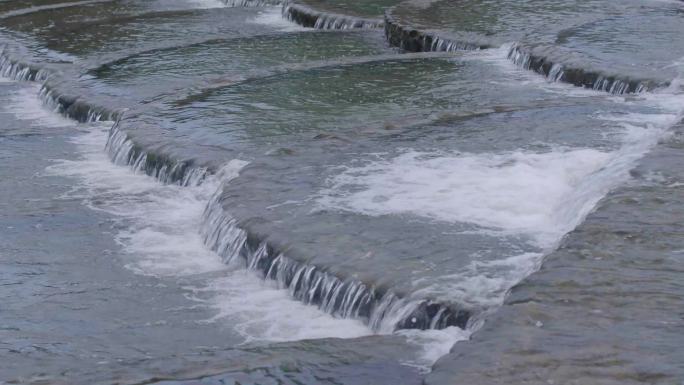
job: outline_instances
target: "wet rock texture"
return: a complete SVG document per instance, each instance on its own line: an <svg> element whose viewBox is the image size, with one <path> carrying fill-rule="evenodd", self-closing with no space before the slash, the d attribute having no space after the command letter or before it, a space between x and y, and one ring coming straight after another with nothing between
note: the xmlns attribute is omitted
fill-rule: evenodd
<svg viewBox="0 0 684 385"><path fill-rule="evenodd" d="M684 340L684 311L678 304L684 303L684 285L676 278L684 273L681 263L684 246L684 224L671 218L684 216L683 157L684 141L681 132L647 157L633 173L634 182L610 194L577 230L568 235L562 247L548 257L542 269L514 289L504 306L487 320L486 325L467 342L456 344L451 354L438 361L425 383L429 385L464 384L585 384L608 385L647 384L679 384L684 377L684 363L680 350ZM679 166L665 170L657 167L664 164Z"/></svg>

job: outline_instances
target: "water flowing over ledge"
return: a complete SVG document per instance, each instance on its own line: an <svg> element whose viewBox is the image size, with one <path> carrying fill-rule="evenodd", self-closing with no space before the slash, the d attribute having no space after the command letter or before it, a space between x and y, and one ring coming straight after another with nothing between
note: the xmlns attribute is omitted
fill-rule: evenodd
<svg viewBox="0 0 684 385"><path fill-rule="evenodd" d="M394 292L391 288L376 287L371 283L334 275L322 267L297 260L287 254L284 249L267 241L265 237L251 232L228 214L223 206L222 189L220 185L217 191L205 209L201 231L206 245L215 252L227 263L239 258L244 262L246 268L259 272L263 278L276 281L281 288L287 289L292 297L306 304L313 305L336 317L361 319L373 330L380 333L389 333L397 329L440 329L455 326L465 329L479 320L477 311L452 304L443 304L424 298L414 298ZM54 111L81 122L108 120L115 121L108 136L106 150L113 162L119 165L132 167L133 171L149 175L164 183L185 186L196 186L216 177L212 175L221 173L216 168L189 160L180 160L162 151L152 150L135 140L122 126L123 113L91 104L76 96L69 96L50 84L49 72L13 61L8 55L2 55L2 71L17 79L43 81L39 97ZM439 40L432 40L430 51L444 51ZM555 81L563 77L552 71Z"/></svg>
<svg viewBox="0 0 684 385"><path fill-rule="evenodd" d="M424 31L402 24L390 15L390 11L385 13L384 31L389 44L408 51L417 52L421 52L444 51L448 52L459 51L484 49L491 48L489 45L472 42L447 39L430 32Z"/></svg>
<svg viewBox="0 0 684 385"><path fill-rule="evenodd" d="M397 293L390 288L377 287L370 283L338 276L321 267L296 260L277 245L267 242L265 238L242 227L239 221L227 214L224 206L221 186L205 208L202 229L205 244L219 255L227 263L240 256L248 269L260 272L263 278L276 281L280 287L288 289L291 296L304 303L314 305L333 316L363 319L374 331L387 333L399 329L441 329L451 326L466 328L475 321L477 312L452 304L445 304ZM121 125L124 111L112 110L89 103L81 97L61 92L51 77L51 72L13 59L3 50L0 59L0 70L3 76L18 80L43 82L39 97L54 111L81 122L108 120L115 121L108 136L106 150L114 163L131 167L133 171L148 174L163 183L185 186L197 186L221 171L189 160L178 160L173 155L149 150L145 145L139 144ZM395 22L390 16L386 16L385 32L390 43L409 51L436 52L483 49L490 46L456 42L405 27ZM283 15L301 24L309 23L320 29L375 28L383 24L336 17L332 18L296 4L290 4L283 7ZM553 81L573 82L573 72L539 58L526 54L516 45L510 49L509 59L523 67L543 74ZM613 93L639 92L649 90L650 85L587 74L593 77L592 88Z"/></svg>
<svg viewBox="0 0 684 385"><path fill-rule="evenodd" d="M461 309L450 304L442 304L426 299L408 299L388 289L384 289L356 280L338 277L317 266L298 261L286 255L257 235L243 229L236 220L228 215L222 204L222 188L220 187L207 205L203 217L202 233L206 245L220 256L227 264L239 257L244 260L246 268L260 272L263 278L276 281L280 287L288 289L292 297L306 304L311 304L336 317L362 319L376 332L390 333L396 329L442 329L450 326L467 327L472 315L471 310ZM154 177L164 183L173 183L185 186L196 186L211 178L220 178L221 170L216 171L208 167L194 165L188 161L176 161L172 157L148 152L124 133L118 121L111 129L106 148L114 163L129 166L134 170Z"/></svg>
<svg viewBox="0 0 684 385"><path fill-rule="evenodd" d="M14 58L6 45L0 52L0 76L19 81L30 81L42 83L38 96L46 106L55 112L80 122L113 121L119 120L124 113L120 110L114 110L90 103L80 96L72 95L59 89L60 80L58 75L52 70Z"/></svg>
<svg viewBox="0 0 684 385"><path fill-rule="evenodd" d="M568 83L576 86L614 94L639 93L645 91L651 91L657 88L666 87L669 83L647 79L633 79L628 76L610 75L589 69L579 68L559 62L554 61L542 55L537 55L526 49L519 42L511 45L508 55L509 59L521 68L539 73L551 81ZM385 13L384 29L386 38L390 45L412 52L448 51L466 51L495 48L497 46L483 42L464 40L458 40L441 36L434 32L419 29L402 23L392 16L392 8Z"/></svg>
<svg viewBox="0 0 684 385"><path fill-rule="evenodd" d="M123 115L123 111L115 110L111 110L107 108L89 103L79 96L69 95L65 93L60 93L57 88L51 86L49 80L44 82L40 89L39 96L43 103L55 112L82 123L102 121L118 121Z"/></svg>
<svg viewBox="0 0 684 385"><path fill-rule="evenodd" d="M349 29L374 29L383 27L383 21L380 19L370 19L317 11L305 5L294 3L284 4L282 11L283 17L288 20L304 27L319 29L336 29L340 30Z"/></svg>
<svg viewBox="0 0 684 385"><path fill-rule="evenodd" d="M167 155L163 154L157 154L150 152L144 150L143 146L137 145L124 131L119 128L120 121L117 121L110 130L105 149L113 163L123 166L129 166L137 173L143 173L153 177L166 184L178 184L182 186L196 186L202 183L210 172L207 167L194 167L192 163L188 161L178 161Z"/></svg>
<svg viewBox="0 0 684 385"><path fill-rule="evenodd" d="M508 55L509 59L522 68L536 72L555 82L564 82L577 86L610 93L616 94L639 93L645 91L650 91L656 88L665 86L668 84L659 84L650 80L640 80L624 78L612 75L604 75L598 72L577 68L570 68L565 66L561 63L555 63L551 60L542 56L534 55L524 48L519 44L515 44L511 46Z"/></svg>
<svg viewBox="0 0 684 385"><path fill-rule="evenodd" d="M263 278L276 281L280 287L288 289L292 297L306 304L313 305L336 317L361 319L373 330L380 333L390 333L397 329L441 329L452 326L466 329L473 315L471 310L426 299L409 299L387 288L381 288L357 280L341 278L320 267L295 260L254 234L250 234L238 225L238 221L228 215L221 204L221 187L205 208L202 230L205 244L220 255L226 264L238 256L244 260L246 268L260 272ZM212 167L197 165L190 161L179 161L168 155L151 152L135 142L121 127L124 112L89 104L80 98L60 93L59 89L51 86L47 80L49 71L28 66L11 59L10 55L3 55L0 59L2 71L17 80L42 81L39 97L46 106L55 112L80 122L114 121L109 133L105 150L115 164L131 167L133 171L149 175L163 183L190 186L200 185L217 172Z"/></svg>
<svg viewBox="0 0 684 385"><path fill-rule="evenodd" d="M392 8L386 11L384 21L364 19L356 19L348 16L333 14L328 14L314 10L310 7L294 3L288 3L283 6L283 17L302 26L323 29L379 28L384 26L384 33L389 44L404 50L412 52L443 52L466 51L495 48L493 44L467 40L459 40L440 36L436 33L422 30L403 24L392 16ZM554 61L541 55L535 55L517 43L511 46L508 56L509 59L522 68L536 72L544 76L551 81L568 83L576 86L614 94L638 93L648 91L667 86L666 82L644 79L633 79L628 76L610 75L589 69L577 68Z"/></svg>
<svg viewBox="0 0 684 385"><path fill-rule="evenodd" d="M255 234L251 234L240 228L237 220L227 215L222 205L222 197L219 190L208 204L204 214L204 222L202 231L206 244L220 255L227 264L238 256L243 258L248 269L259 271L265 279L275 280L281 288L287 288L292 297L307 304L316 305L320 309L337 317L363 319L373 331L388 333L398 329L441 329L450 326L466 327L471 316L469 310L459 309L425 299L412 300L404 298L388 289L384 289L353 279L343 279L316 266L292 259Z"/></svg>
<svg viewBox="0 0 684 385"><path fill-rule="evenodd" d="M50 74L50 72L35 65L15 59L8 52L9 48L5 45L0 50L0 76L18 81L32 81L41 82L46 80Z"/></svg>

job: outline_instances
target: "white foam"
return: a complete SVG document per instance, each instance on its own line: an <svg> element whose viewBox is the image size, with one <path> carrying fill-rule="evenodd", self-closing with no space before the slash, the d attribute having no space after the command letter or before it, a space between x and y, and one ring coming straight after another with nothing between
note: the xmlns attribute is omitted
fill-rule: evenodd
<svg viewBox="0 0 684 385"><path fill-rule="evenodd" d="M545 254L555 248L563 235L575 228L608 192L628 179L629 172L646 153L669 134L669 127L681 121L684 110L683 84L677 78L668 89L629 97L604 95L615 102L650 109L652 113L634 113L598 116L599 119L617 122L622 131L611 136L619 147L610 153L588 148L580 149L557 148L546 153L515 152L479 154L407 151L395 157L370 156L363 164L350 166L329 180L329 186L321 192L317 202L323 207L372 215L409 215L450 222L468 222L487 227L486 235L528 234L545 252L529 252L497 260L480 260L474 255L470 264L457 273L437 278L414 295L492 308L501 305L510 288L538 269ZM447 353L453 344L468 337L481 323L465 331L399 331L407 340L421 347L419 359L407 363L423 367L429 366L438 358ZM598 93L560 84L551 84L540 78L532 81L546 90L565 92L574 97L597 96Z"/></svg>
<svg viewBox="0 0 684 385"><path fill-rule="evenodd" d="M422 288L413 294L417 297L456 302L477 307L491 308L501 305L510 288L538 269L545 254L555 248L564 235L578 225L608 191L629 178L629 172L640 158L666 134L668 125L676 120L668 109L662 114L632 114L604 117L611 120L622 118L623 132L614 138L622 143L616 151L604 152L594 149L576 149L558 148L543 154L519 151L495 154L447 153L424 153L409 151L393 158L371 160L360 166L350 167L330 179L330 186L321 193L317 203L326 208L355 212L367 215L409 215L437 221L470 223L484 227L483 236L525 235L544 252L528 252L493 260L483 260L475 254L467 266L452 274L431 278L431 282L412 282Z"/></svg>
<svg viewBox="0 0 684 385"><path fill-rule="evenodd" d="M529 234L539 238L555 237L566 229L563 223L558 223L556 215L583 179L605 166L610 158L609 154L593 149L561 150L544 153L532 153L520 151L500 154L440 154L409 151L392 159L375 161L359 167L351 167L330 180L331 186L318 201L323 207L352 211L374 216L383 215L409 214L449 222L471 223L509 233Z"/></svg>
<svg viewBox="0 0 684 385"><path fill-rule="evenodd" d="M7 102L3 108L9 112L13 112L17 120L21 120L33 127L45 126L52 127L67 127L76 125L74 121L66 118L47 109L43 104L36 96L40 90L40 86L35 83L22 83L20 88L11 90ZM8 79L0 77L0 79Z"/></svg>
<svg viewBox="0 0 684 385"><path fill-rule="evenodd" d="M210 184L197 188L184 188L173 185L166 186L149 177L132 173L128 168L117 166L110 162L103 150L106 140L106 132L96 130L77 137L73 140L82 155L79 160L59 160L47 170L51 173L76 178L81 182L69 195L83 199L89 207L106 212L120 219L122 229L117 235L117 240L131 257L127 266L139 273L156 276L181 276L219 270L226 268L213 253L207 250L198 231L204 203L212 192Z"/></svg>
<svg viewBox="0 0 684 385"><path fill-rule="evenodd" d="M216 254L207 249L198 233L202 213L206 203L218 184L209 182L199 187L183 187L172 185L162 185L147 175L136 175L127 168L113 165L103 152L106 134L101 130L95 130L73 139L82 158L76 160L60 160L48 169L49 173L78 179L80 184L69 196L83 199L88 206L118 217L121 222L117 238L128 257L127 266L137 273L166 278L197 276L199 274L214 273L195 281L204 283L192 289L208 293L210 298L205 303L219 313L211 321L225 321L247 340L280 341L329 337L353 337L370 334L370 330L359 321L336 319L312 306L308 306L291 299L286 291L260 279L249 271L224 265ZM221 174L236 176L236 170L245 163L235 162L235 169L226 170Z"/></svg>
<svg viewBox="0 0 684 385"><path fill-rule="evenodd" d="M475 258L466 266L456 273L437 277L431 281L429 285L417 291L415 295L447 301L453 301L467 305L490 308L502 305L506 295L512 286L519 282L523 278L538 270L541 264L544 254L529 252L497 260L480 260Z"/></svg>
<svg viewBox="0 0 684 385"><path fill-rule="evenodd" d="M277 342L330 337L345 338L353 338L371 334L370 330L358 319L336 319L312 306L309 306L297 301L293 301L286 290L278 289L274 281L263 281L254 272L241 269L233 271L226 276L212 281L206 289L217 293L210 301L220 312L210 321L231 324L245 338L245 342L262 341L273 341Z"/></svg>
<svg viewBox="0 0 684 385"><path fill-rule="evenodd" d="M293 300L285 289L277 288L275 282L266 281L239 265L227 266L205 246L199 232L201 217L207 201L219 185L218 179L224 182L236 177L246 162L235 160L230 162L217 173L217 177L198 187L182 187L174 185L163 185L153 178L133 173L129 168L113 165L103 150L111 122L82 125L47 110L36 97L39 87L31 83L22 84L22 88L11 94L4 109L26 122L47 129L69 125L84 132L73 138L80 158L73 160L55 160L45 173L77 179L78 183L63 199L82 199L87 206L95 210L102 211L117 218L119 231L115 236L126 255L126 266L136 273L167 279L183 278L202 283L189 288L194 295L201 291L204 296L191 295L201 304L215 309L217 315L207 321L228 324L247 341L287 341L328 337L347 338L368 335L373 332L358 319L337 319L318 309Z"/></svg>
<svg viewBox="0 0 684 385"><path fill-rule="evenodd" d="M514 67L504 54L508 48L503 48L491 53L478 54L489 61L499 60L510 65L509 70L531 77L546 90L563 91L576 97L601 96L616 103L631 105L646 112L598 115L597 119L612 122L623 129L607 133L620 147L612 153L590 148L571 148L557 147L552 151L536 153L519 150L505 153L456 153L407 151L393 158L374 155L360 165L348 166L339 174L329 179L327 188L321 192L318 202L321 207L355 212L367 215L412 215L440 221L469 223L481 226L488 234L525 234L535 239L537 246L550 250L565 233L572 230L608 191L628 178L628 172L643 155L668 133L668 128L682 120L684 109L684 84L676 78L668 89L631 96L626 98L544 81L542 76Z"/></svg>
<svg viewBox="0 0 684 385"><path fill-rule="evenodd" d="M415 359L404 361L404 364L416 367L425 372L429 372L433 364L441 357L449 353L450 350L457 342L469 339L471 332L457 327L450 327L440 330L420 330L410 329L397 331L397 334L404 336L409 344L414 345L418 349L417 354Z"/></svg>

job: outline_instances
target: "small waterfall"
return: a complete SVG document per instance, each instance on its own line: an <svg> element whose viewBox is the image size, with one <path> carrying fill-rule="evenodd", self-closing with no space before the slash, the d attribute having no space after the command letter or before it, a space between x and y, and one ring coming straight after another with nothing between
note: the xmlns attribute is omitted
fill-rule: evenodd
<svg viewBox="0 0 684 385"><path fill-rule="evenodd" d="M350 19L345 17L341 17L333 15L323 15L318 17L314 25L314 28L319 29L372 29L380 27L377 22L370 22L360 19Z"/></svg>
<svg viewBox="0 0 684 385"><path fill-rule="evenodd" d="M469 50L476 50L481 49L479 45L467 42L456 41L445 39L436 36L432 37L429 51L433 51L437 52L441 51L448 52L460 51ZM425 35L426 47L429 39Z"/></svg>
<svg viewBox="0 0 684 385"><path fill-rule="evenodd" d="M92 104L76 96L69 96L51 87L46 80L42 85L38 96L46 106L55 112L82 123L88 123L100 121L114 121L119 119L122 113L121 111L116 111L112 110Z"/></svg>
<svg viewBox="0 0 684 385"><path fill-rule="evenodd" d="M317 266L297 261L277 251L267 243L249 234L239 226L237 220L229 216L221 204L221 186L205 207L201 232L207 246L218 254L226 264L241 260L246 268L261 273L262 278L276 281L279 287L287 289L293 298L314 306L336 317L363 319L374 331L386 333L399 329L441 329L451 326L466 327L472 315L470 311L424 299L415 300L403 298L390 290L382 290L371 285L357 280L340 278ZM211 176L211 171L203 167L197 167L187 162L175 161L169 157L145 151L130 138L120 127L121 121L117 121L110 130L105 149L115 164L132 167L133 171L147 174L164 183L173 183L183 186L198 186L207 180L221 179L219 170L219 176Z"/></svg>
<svg viewBox="0 0 684 385"><path fill-rule="evenodd" d="M471 316L470 312L462 309L456 310L451 307L428 300L410 300L402 298L390 290L382 290L360 281L351 279L342 279L314 265L303 263L290 258L269 246L266 242L254 239L239 227L236 220L227 215L221 204L220 188L205 208L202 232L205 243L223 259L225 263L231 263L238 257L242 258L248 269L260 272L263 278L275 280L279 287L289 290L292 297L307 304L313 305L336 317L363 319L373 331L389 333L397 329L441 329L451 326L466 327Z"/></svg>
<svg viewBox="0 0 684 385"><path fill-rule="evenodd" d="M297 261L275 250L265 242L256 239L239 227L237 221L229 216L222 207L220 200L222 190L220 186L205 208L201 232L208 247L217 252L227 264L240 256L248 269L261 272L263 278L276 281L281 288L288 289L292 297L307 304L313 305L336 317L362 319L376 332L389 333L397 329L442 329L452 325L465 329L472 317L472 311L429 300L404 298L391 290L378 288L358 280L341 278L317 266ZM66 96L47 84L48 72L15 62L2 51L0 55L0 66L2 74L17 80L43 81L38 96L50 110L81 122L114 121L108 135L105 150L115 164L131 167L134 171L152 176L164 183L173 183L183 186L198 186L210 178L212 171L205 167L198 167L189 161L178 161L169 156L147 151L137 144L121 129L122 113L90 104L74 96Z"/></svg>
<svg viewBox="0 0 684 385"><path fill-rule="evenodd" d="M645 81L622 79L612 76L606 76L601 74L580 69L574 69L566 68L559 63L554 63L545 58L532 55L518 44L513 44L509 50L508 57L513 63L522 68L533 71L545 76L548 80L556 82L565 82L573 85L614 94L640 93L655 88L650 82Z"/></svg>
<svg viewBox="0 0 684 385"><path fill-rule="evenodd" d="M116 121L111 128L109 134L106 144L105 151L109 154L110 158L115 164L125 166L130 166L134 172L143 173L153 177L166 184L177 184L183 186L196 186L201 184L205 179L209 173L209 169L202 167L194 167L190 162L182 161L177 161L167 156L146 151L140 146L136 145L120 127L120 121Z"/></svg>
<svg viewBox="0 0 684 385"><path fill-rule="evenodd" d="M83 123L102 121L115 121L110 131L106 146L106 150L114 162L121 165L129 165L137 172L143 172L156 178L165 183L176 183L186 186L200 185L208 173L207 168L193 167L187 162L177 162L168 157L149 154L134 144L119 127L119 122L122 115L122 111L115 111L91 104L76 96L68 96L56 90L48 84L49 71L24 64L12 59L6 52L6 46L0 52L0 75L14 80L43 82L37 97L52 111Z"/></svg>
<svg viewBox="0 0 684 385"><path fill-rule="evenodd" d="M54 96L54 92L49 88L44 85L40 89L38 96L42 103L52 111L59 114L64 114L64 109L58 98ZM102 116L93 116L89 122L98 121Z"/></svg>
<svg viewBox="0 0 684 385"><path fill-rule="evenodd" d="M598 76L594 83L593 88L594 90L608 92L614 94L622 94L630 92L630 82L602 76ZM632 92L637 93L643 92L647 87L642 83L638 83L636 87Z"/></svg>
<svg viewBox="0 0 684 385"><path fill-rule="evenodd" d="M416 52L449 52L484 49L489 48L489 45L479 44L474 42L453 40L444 38L428 32L419 30L409 26L404 25L392 18L389 13L385 15L385 21L384 25L386 38L391 45L395 46L407 51Z"/></svg>
<svg viewBox="0 0 684 385"><path fill-rule="evenodd" d="M33 66L13 60L6 52L7 47L3 47L0 51L0 76L3 77L18 81L42 81L46 80L49 74L48 70L34 68Z"/></svg>
<svg viewBox="0 0 684 385"><path fill-rule="evenodd" d="M379 19L373 19L357 18L349 16L320 12L299 4L285 4L282 9L282 13L283 17L290 21L305 27L330 30L333 29L343 30L348 29L373 29L383 27L383 21Z"/></svg>

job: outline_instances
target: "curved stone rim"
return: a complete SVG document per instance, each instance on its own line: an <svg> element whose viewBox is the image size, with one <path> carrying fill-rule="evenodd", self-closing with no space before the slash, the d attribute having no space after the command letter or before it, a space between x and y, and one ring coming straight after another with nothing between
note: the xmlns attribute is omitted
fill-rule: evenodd
<svg viewBox="0 0 684 385"><path fill-rule="evenodd" d="M473 320L476 313L472 310L452 303L443 303L426 298L414 299L396 293L390 288L380 287L329 272L326 268L300 261L286 255L286 248L267 242L264 236L252 233L229 217L220 204L220 193L207 206L205 213L205 244L225 259L238 255L244 259L247 268L261 272L263 279L274 280L289 290L292 298L316 306L334 316L360 318L374 331L392 332L397 329L442 329L453 325L465 330ZM0 63L5 63L1 68L11 68L14 80L43 82L39 97L56 112L80 122L114 121L109 133L105 149L114 163L131 167L136 171L154 177L163 183L190 186L202 184L209 176L221 172L216 166L201 164L191 160L180 160L169 154L148 151L131 136L120 128L126 117L126 111L122 109L114 110L91 103L84 98L61 92L58 82L49 82L59 77L56 73L12 58L3 48L0 52ZM208 220L211 203L221 206L218 216L213 222ZM383 321L395 310L400 310L399 318L392 320L391 331ZM224 237L229 233L242 232L237 242L226 243Z"/></svg>
<svg viewBox="0 0 684 385"><path fill-rule="evenodd" d="M624 94L645 92L669 86L669 82L658 81L651 79L637 79L626 76L607 74L595 70L580 68L540 55L536 55L529 50L522 47L520 43L514 43L508 53L508 59L523 69L530 70L545 76L550 81L567 83L576 86L614 94ZM473 41L459 40L441 36L439 32L420 29L403 23L395 18L392 14L395 7L386 10L384 27L385 35L390 45L412 52L447 51L467 51L497 48L495 45Z"/></svg>

